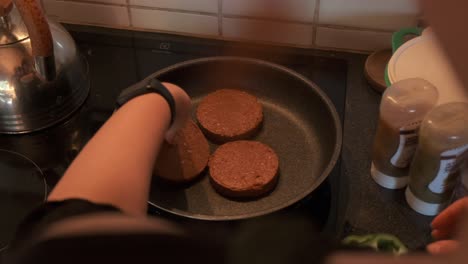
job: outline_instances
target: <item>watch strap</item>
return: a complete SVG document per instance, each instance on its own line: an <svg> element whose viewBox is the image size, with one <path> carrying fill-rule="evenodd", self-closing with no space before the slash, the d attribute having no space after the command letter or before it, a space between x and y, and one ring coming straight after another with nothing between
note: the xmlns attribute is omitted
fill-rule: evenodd
<svg viewBox="0 0 468 264"><path fill-rule="evenodd" d="M175 101L172 95L166 87L160 82L155 78L148 80L144 80L129 87L122 91L117 100L116 105L116 109L120 108L123 105L129 101L139 96L150 93L156 93L160 95L165 99L168 104L170 108L171 116L171 126L173 123L175 118L176 112L176 106Z"/></svg>

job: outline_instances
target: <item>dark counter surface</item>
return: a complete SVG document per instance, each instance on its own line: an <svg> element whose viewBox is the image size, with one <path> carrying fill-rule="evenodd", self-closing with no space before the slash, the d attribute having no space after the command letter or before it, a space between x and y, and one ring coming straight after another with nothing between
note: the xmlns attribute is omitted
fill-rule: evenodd
<svg viewBox="0 0 468 264"><path fill-rule="evenodd" d="M391 191L380 187L370 178L370 151L377 121L380 96L370 88L365 79L363 72L366 56L341 52L323 51L231 43L236 48L227 54L248 56L263 48L274 52L269 54L293 54L286 58L277 58L283 60L285 65L293 65L304 57L314 58L314 65L323 69L314 72L320 76L309 77L320 86L321 80L326 78L328 83L333 83L333 76L325 76L347 70L347 76L337 76L337 86L339 78L347 80L342 91L327 92L334 102L343 121L343 137L342 157L329 181L332 191L330 220L324 231L337 238L352 234L389 233L397 236L411 249L419 249L430 241L430 218L417 214L406 203L403 191ZM153 72L154 67L162 68L186 59L217 55L225 55L227 45L219 45L221 41L201 39L161 34L104 29L84 26L66 25L92 68L90 72L93 87L107 87L91 94L87 102L94 105L93 111L87 112L86 106L81 110L87 121L95 124L83 132L85 142L112 113L113 103L109 98L116 98L121 90ZM65 166L59 166L55 170L44 171L53 177L48 182L52 187L64 171ZM61 135L52 133L45 137L40 136L30 144L42 144ZM52 152L53 156L64 157L69 163L77 151L64 152ZM2 137L0 148L11 149L18 143ZM75 144L84 143L76 139L76 134L70 139L66 139L63 144ZM160 56L167 56L164 60L152 60L150 53L154 50ZM27 155L41 165L40 156L32 153ZM79 120L70 122L70 126L83 122ZM181 45L186 40L190 40L190 45ZM153 62L150 68L145 61ZM344 103L336 105L340 100ZM336 61L336 65L330 62Z"/></svg>
<svg viewBox="0 0 468 264"><path fill-rule="evenodd" d="M348 60L348 81L344 127L344 136L342 152L342 176L346 179L349 190L349 195L346 206L344 234L388 233L396 235L412 250L423 248L427 243L431 242L430 230L430 223L433 218L421 215L412 210L407 204L404 195L404 190L389 190L381 187L374 182L370 175L370 169L371 149L378 119L378 112L381 95L374 91L366 81L364 75L364 67L366 56L353 54L334 53L330 53Z"/></svg>

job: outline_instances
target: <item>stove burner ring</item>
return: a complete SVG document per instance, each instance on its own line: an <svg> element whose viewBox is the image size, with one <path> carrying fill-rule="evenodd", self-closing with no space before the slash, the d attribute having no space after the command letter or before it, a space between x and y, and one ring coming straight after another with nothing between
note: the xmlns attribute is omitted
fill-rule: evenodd
<svg viewBox="0 0 468 264"><path fill-rule="evenodd" d="M31 160L23 155L12 151L0 149L0 181L0 212L2 216L0 219L0 252L6 249L9 243L13 238L18 225L27 214L33 209L45 201L47 197L47 184L43 173L39 167Z"/></svg>

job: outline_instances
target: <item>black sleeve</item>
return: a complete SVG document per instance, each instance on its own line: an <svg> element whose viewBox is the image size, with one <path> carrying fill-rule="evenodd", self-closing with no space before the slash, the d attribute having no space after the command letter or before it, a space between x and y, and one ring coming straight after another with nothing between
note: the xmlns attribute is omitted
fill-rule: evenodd
<svg viewBox="0 0 468 264"><path fill-rule="evenodd" d="M10 250L14 249L21 246L28 241L35 237L46 228L52 224L68 218L83 215L104 212L122 212L114 206L103 204L97 204L81 199L68 199L68 200L53 202L48 202L38 207L27 216L18 227L17 230L14 241L9 245Z"/></svg>
<svg viewBox="0 0 468 264"><path fill-rule="evenodd" d="M120 212L120 210L112 206L92 203L84 200L75 199L59 202L48 202L31 213L19 226L15 240L8 249L5 259L7 263L35 264L40 263L54 264L71 263L156 263L187 263L191 262L224 263L224 249L222 244L207 240L199 236L193 236L189 234L181 235L165 234L124 232L104 234L88 234L53 238L37 241L35 237L52 224L70 217L101 212Z"/></svg>

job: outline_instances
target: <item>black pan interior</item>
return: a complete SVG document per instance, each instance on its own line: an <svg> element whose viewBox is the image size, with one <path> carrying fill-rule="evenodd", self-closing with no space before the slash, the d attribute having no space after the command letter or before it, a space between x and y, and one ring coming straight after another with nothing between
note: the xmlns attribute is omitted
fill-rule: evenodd
<svg viewBox="0 0 468 264"><path fill-rule="evenodd" d="M248 218L276 211L294 203L312 192L328 175L338 158L341 142L341 131L339 119L333 104L315 85L303 77L286 68L258 60L230 57L215 57L184 62L165 69L153 75L162 81L172 82L182 87L191 96L195 110L200 100L209 93L218 89L227 88L244 90L258 97L264 108L264 120L262 130L252 139L268 144L277 152L280 160L280 176L277 188L267 196L255 200L243 201L230 200L216 193L210 184L207 169L198 181L184 186L172 186L160 181L155 177L152 184L149 203L158 208L179 215L191 218L210 220L228 220ZM212 152L219 146L215 144L210 145Z"/></svg>

